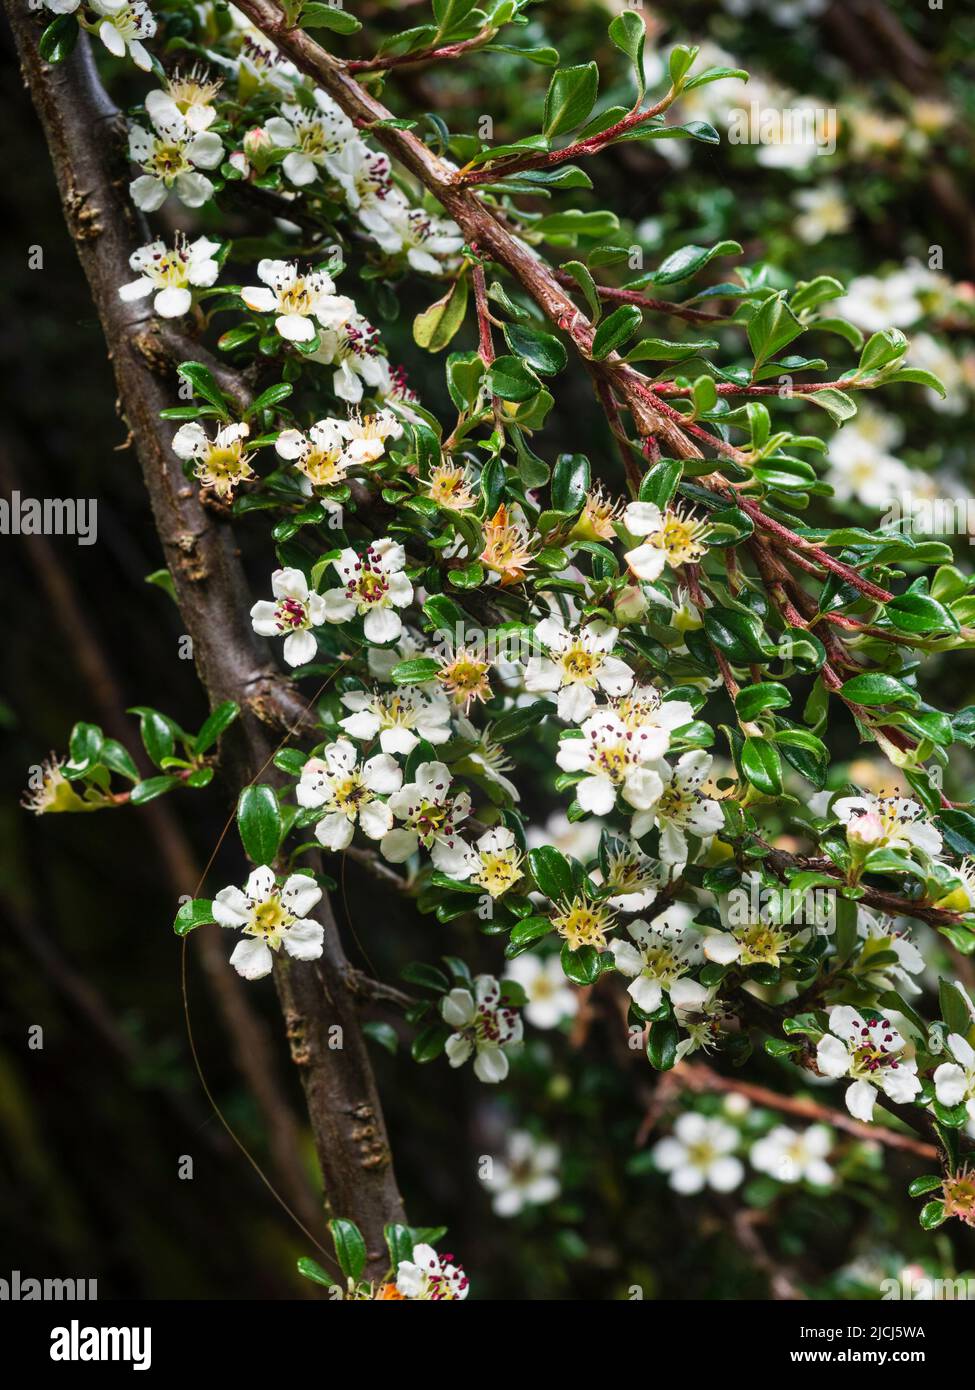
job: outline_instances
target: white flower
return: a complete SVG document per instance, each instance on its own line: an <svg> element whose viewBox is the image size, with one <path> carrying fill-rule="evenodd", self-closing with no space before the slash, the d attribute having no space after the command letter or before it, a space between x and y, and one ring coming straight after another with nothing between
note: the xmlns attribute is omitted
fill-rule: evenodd
<svg viewBox="0 0 975 1390"><path fill-rule="evenodd" d="M450 797L451 775L446 766L438 761L419 764L413 782L406 784L389 799L389 810L404 826L390 830L383 838L380 847L383 857L394 863L403 863L421 847L429 851L435 868L457 881L465 881L477 866L477 858L459 835L457 827L466 819L470 811L470 798L466 792Z"/></svg>
<svg viewBox="0 0 975 1390"><path fill-rule="evenodd" d="M660 886L669 876L666 867L644 854L636 841L626 837L616 837L610 844L606 852L607 867L603 882L615 893L608 901L613 908L626 912L636 912L649 907L656 899Z"/></svg>
<svg viewBox="0 0 975 1390"><path fill-rule="evenodd" d="M492 1159L491 1175L482 1179L484 1185L493 1195L493 1210L497 1215L505 1218L515 1216L527 1206L540 1205L551 1202L559 1196L561 1188L556 1174L561 1158L559 1149L555 1144L538 1141L527 1131L513 1131L508 1140L504 1159Z"/></svg>
<svg viewBox="0 0 975 1390"><path fill-rule="evenodd" d="M636 501L628 504L623 514L623 525L632 536L646 538L643 544L625 553L624 558L631 572L642 581L651 582L659 578L666 564L674 568L700 559L707 551L706 540L711 528L692 514L677 508L669 508L663 514L654 503Z"/></svg>
<svg viewBox="0 0 975 1390"><path fill-rule="evenodd" d="M917 280L910 270L900 270L885 277L863 276L851 280L845 296L835 301L831 307L833 313L848 319L870 334L890 327L905 328L916 322L922 315L923 309L917 294Z"/></svg>
<svg viewBox="0 0 975 1390"><path fill-rule="evenodd" d="M868 791L858 796L841 797L833 805L832 811L847 828L847 838L850 843L870 848L886 848L905 851L909 854L916 849L930 856L937 856L941 851L943 842L940 832L924 818L924 810L920 804L909 798L894 796L877 796Z"/></svg>
<svg viewBox="0 0 975 1390"><path fill-rule="evenodd" d="M846 1104L851 1114L863 1121L871 1121L877 1086L893 1101L903 1103L912 1101L922 1087L914 1059L905 1055L906 1041L886 1018L865 1020L857 1010L846 1004L832 1008L829 1018L831 1032L820 1039L817 1049L817 1065L822 1075L835 1078L849 1075L854 1078L846 1093Z"/></svg>
<svg viewBox="0 0 975 1390"><path fill-rule="evenodd" d="M394 256L405 251L408 264L416 271L435 276L443 275L453 264L465 241L455 222L433 216L421 209L408 207L405 203L391 200L384 205L378 203L360 210L360 219L382 250Z"/></svg>
<svg viewBox="0 0 975 1390"><path fill-rule="evenodd" d="M219 265L213 256L220 248L220 243L201 237L190 244L182 233L176 232L173 250L169 250L161 239L140 248L131 255L129 262L131 268L140 278L119 288L119 297L126 302L143 299L154 293L153 308L163 318L178 317L188 312L193 302L191 287L211 287L219 275Z"/></svg>
<svg viewBox="0 0 975 1390"><path fill-rule="evenodd" d="M524 1017L534 1027L548 1029L556 1027L566 1018L574 1017L578 1010L578 992L568 981L562 969L557 953L543 958L532 952L525 952L507 963L504 977L520 985L524 991L528 1001L524 1008Z"/></svg>
<svg viewBox="0 0 975 1390"><path fill-rule="evenodd" d="M362 417L355 412L344 425L349 441L349 454L355 463L362 465L376 462L383 456L387 438L398 439L403 435L403 428L393 411L385 408Z"/></svg>
<svg viewBox="0 0 975 1390"><path fill-rule="evenodd" d="M245 453L245 442L251 432L248 423L230 424L219 429L211 441L200 422L188 422L177 431L172 442L173 452L183 460L195 460L194 474L205 486L210 488L221 498L229 498L238 484L253 477L254 473L249 461L253 455Z"/></svg>
<svg viewBox="0 0 975 1390"><path fill-rule="evenodd" d="M944 398L932 388L925 388L925 400L936 410L950 414L961 414L966 410L966 394L975 384L971 372L971 360L928 334L920 333L912 337L905 360L909 366L933 372L945 386L946 394Z"/></svg>
<svg viewBox="0 0 975 1390"><path fill-rule="evenodd" d="M348 433L345 422L335 419L323 419L312 424L306 433L293 428L282 431L274 443L277 455L294 465L308 480L311 485L323 487L335 486L344 482L347 470L354 461L347 449Z"/></svg>
<svg viewBox="0 0 975 1390"><path fill-rule="evenodd" d="M145 98L145 108L153 127L152 133L136 123L129 127L129 158L143 169L143 174L131 183L129 191L137 207L143 212L153 212L162 206L171 190L189 208L201 207L213 194L213 184L199 169L213 169L220 164L224 152L221 139L216 133L208 131L194 132L182 115L171 97L161 90L153 90Z"/></svg>
<svg viewBox="0 0 975 1390"><path fill-rule="evenodd" d="M441 1256L428 1244L420 1244L413 1248L411 1261L401 1261L398 1265L396 1275L396 1289L407 1300L438 1301L466 1299L469 1291L469 1282L462 1268L452 1263L452 1256L447 1255Z"/></svg>
<svg viewBox="0 0 975 1390"><path fill-rule="evenodd" d="M475 994L464 988L454 988L440 1000L440 1012L445 1022L456 1030L446 1041L445 1050L451 1067L460 1067L475 1053L474 1074L484 1083L497 1083L505 1079L509 1070L509 1060L504 1047L522 1042L523 1024L517 1010L502 1003L500 984L493 976L479 974L474 981Z"/></svg>
<svg viewBox="0 0 975 1390"><path fill-rule="evenodd" d="M971 1121L975 1121L975 1051L962 1035L954 1033L948 1035L947 1046L953 1061L940 1064L934 1072L934 1081L937 1100L946 1107L953 1107L964 1103Z"/></svg>
<svg viewBox="0 0 975 1390"><path fill-rule="evenodd" d="M856 497L865 507L884 508L893 500L911 492L916 474L898 458L887 452L877 441L883 437L882 430L857 430L852 423L830 439L828 450L829 468L826 479L833 489L837 502L847 502Z"/></svg>
<svg viewBox="0 0 975 1390"><path fill-rule="evenodd" d="M828 181L810 188L799 190L794 196L794 202L801 210L801 215L795 219L794 229L798 237L807 244L815 244L827 236L841 233L847 230L851 222L851 210L842 185L834 181Z"/></svg>
<svg viewBox="0 0 975 1390"><path fill-rule="evenodd" d="M374 541L361 555L351 548L345 549L332 563L344 583L344 587L329 589L324 596L324 615L329 623L344 623L359 615L365 615L364 634L369 643L381 644L397 640L402 631L402 620L395 610L409 605L413 597L413 586L403 571L405 564L405 551L401 545L389 539Z"/></svg>
<svg viewBox="0 0 975 1390"><path fill-rule="evenodd" d="M152 59L141 40L155 36L157 25L149 7L143 0L133 0L129 3L118 4L118 0L90 0L91 9L95 14L103 17L96 27L96 31L104 45L114 57L121 58L128 52L136 66L147 72L152 70Z"/></svg>
<svg viewBox="0 0 975 1390"><path fill-rule="evenodd" d="M702 750L693 750L681 756L673 770L665 763L659 764L658 772L662 782L662 790L655 804L648 809L640 808L631 825L631 833L635 839L641 839L654 824L660 829L659 855L662 861L669 864L686 863L688 851L686 833L690 832L701 838L713 836L725 823L719 802L702 795L700 788L711 768L713 757Z"/></svg>
<svg viewBox="0 0 975 1390"><path fill-rule="evenodd" d="M312 342L318 330L335 329L356 312L352 299L336 295L334 282L328 273L321 270L300 274L296 263L265 258L258 263L257 274L262 286L245 286L240 293L245 305L258 312L275 313L275 329L286 340L294 342Z"/></svg>
<svg viewBox="0 0 975 1390"><path fill-rule="evenodd" d="M230 957L231 963L244 978L251 980L262 978L272 970L273 954L282 947L293 958L306 961L316 959L322 955L324 929L320 924L307 918L307 914L322 898L322 890L309 874L293 873L280 888L276 885L273 870L266 865L252 871L243 890L233 886L222 889L213 901L212 910L215 921L221 926L242 929L248 939L240 941Z"/></svg>
<svg viewBox="0 0 975 1390"><path fill-rule="evenodd" d="M654 727L634 731L628 728L612 711L598 710L582 725L582 737L562 736L556 758L559 767L568 772L583 772L587 774L574 788L580 806L598 815L608 815L614 807L617 791L621 792L625 802L638 811L648 811L661 795L663 784L659 771L646 765L657 760L669 741L667 731Z"/></svg>
<svg viewBox="0 0 975 1390"><path fill-rule="evenodd" d="M716 1118L709 1118L695 1112L685 1112L675 1122L673 1135L661 1140L653 1149L654 1160L661 1171L669 1173L669 1187L683 1195L695 1195L708 1186L719 1192L728 1193L740 1184L744 1176L744 1167L733 1151L737 1147L739 1135L735 1128Z"/></svg>
<svg viewBox="0 0 975 1390"><path fill-rule="evenodd" d="M470 877L470 881L484 888L493 899L499 898L523 876L519 866L522 858L514 832L505 827L495 827L482 834L476 842L473 850L478 862Z"/></svg>
<svg viewBox="0 0 975 1390"><path fill-rule="evenodd" d="M342 704L353 712L338 723L353 738L368 742L378 735L384 753L409 755L421 740L435 746L447 742L450 736L449 724L451 713L449 702L441 696L429 693L421 686L410 686L387 692L348 691L341 695Z"/></svg>
<svg viewBox="0 0 975 1390"><path fill-rule="evenodd" d="M610 655L618 637L618 630L599 621L582 627L575 633L568 630L558 617L550 617L537 625L533 635L549 652L548 657L530 657L525 674L525 689L532 693L558 693L558 715L567 722L580 723L591 714L595 705L595 692L597 688L610 695L624 695L633 685L633 673L624 661Z"/></svg>
<svg viewBox="0 0 975 1390"><path fill-rule="evenodd" d="M832 1147L832 1132L826 1125L817 1124L798 1132L785 1125L778 1125L753 1145L749 1156L753 1167L784 1183L794 1183L804 1180L821 1187L829 1186L833 1181L833 1171L826 1159Z"/></svg>
<svg viewBox="0 0 975 1390"><path fill-rule="evenodd" d="M284 659L290 666L298 667L312 661L317 652L317 642L309 629L320 625L326 620L325 601L322 595L309 591L307 580L300 570L291 567L274 571L271 582L274 601L260 600L251 609L252 623L255 631L262 636L271 637L287 633L283 648Z"/></svg>
<svg viewBox="0 0 975 1390"><path fill-rule="evenodd" d="M634 944L618 938L611 942L610 947L617 969L632 980L627 991L643 1012L652 1014L660 1005L665 991L683 1008L697 1008L705 1003L708 992L705 987L684 977L704 961L699 933L686 931L694 915L684 904L673 904L650 923L640 919L630 923L627 929Z"/></svg>
<svg viewBox="0 0 975 1390"><path fill-rule="evenodd" d="M185 77L178 69L166 80L166 89L190 128L195 131L206 130L218 116L213 102L223 84L219 81L210 80L205 71L195 67Z"/></svg>
<svg viewBox="0 0 975 1390"><path fill-rule="evenodd" d="M380 839L392 826L392 812L380 798L398 791L402 784L402 772L395 760L384 753L376 754L359 766L357 751L348 740L339 739L324 750L323 756L310 758L304 765L296 790L298 805L308 808L323 807L326 813L315 827L315 834L324 847L332 851L344 850L351 842L357 820L364 834L374 840Z"/></svg>
<svg viewBox="0 0 975 1390"><path fill-rule="evenodd" d="M317 88L314 93L316 109L310 110L296 104L283 104L280 115L269 119L264 128L275 147L290 150L282 164L284 174L292 184L302 188L315 181L329 156L339 151L345 143L354 138L355 127L329 96Z"/></svg>
<svg viewBox="0 0 975 1390"><path fill-rule="evenodd" d="M341 186L348 207L352 210L370 214L377 213L381 215L385 203L403 203L403 197L392 183L390 162L386 154L370 149L362 140L354 137L345 141L338 151L327 155L324 162L328 173Z"/></svg>
<svg viewBox="0 0 975 1390"><path fill-rule="evenodd" d="M356 312L346 314L340 323L329 325L321 335L319 348L308 356L312 359L334 367L333 390L340 399L354 405L360 402L364 394L363 382L382 395L389 384L389 367L383 355L377 330L363 317Z"/></svg>

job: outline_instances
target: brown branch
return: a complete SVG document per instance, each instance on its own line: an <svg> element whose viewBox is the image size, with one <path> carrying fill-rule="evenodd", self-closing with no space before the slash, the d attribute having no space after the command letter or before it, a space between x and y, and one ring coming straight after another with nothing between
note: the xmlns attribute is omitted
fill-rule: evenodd
<svg viewBox="0 0 975 1390"><path fill-rule="evenodd" d="M102 89L84 36L70 62L52 70L38 56L38 20L15 0L5 0L24 74L47 139L63 207L109 345L122 411L136 447L164 553L202 681L212 704L234 698L243 710L226 752L238 785L264 775L274 752L277 730L300 720L306 704L271 664L250 623L248 590L230 527L207 514L181 472L159 420L159 411L175 402L147 362L163 352L145 304L125 304L117 290L130 276L128 256L147 237L130 207L117 113ZM279 960L274 971L296 1062L300 1068L325 1187L333 1212L356 1220L367 1239L369 1274L381 1274L387 1263L381 1232L385 1222L404 1220L379 1102L353 995L344 981L348 967L328 901L324 902L325 952L313 967ZM335 1045L335 1028L341 1029L342 1048Z"/></svg>
<svg viewBox="0 0 975 1390"><path fill-rule="evenodd" d="M359 60L347 60L344 65L346 71L356 74L363 74L419 65L452 60L482 47L492 39L498 31L495 27L487 26L470 38L455 43L411 53L396 55L378 55L372 58Z"/></svg>

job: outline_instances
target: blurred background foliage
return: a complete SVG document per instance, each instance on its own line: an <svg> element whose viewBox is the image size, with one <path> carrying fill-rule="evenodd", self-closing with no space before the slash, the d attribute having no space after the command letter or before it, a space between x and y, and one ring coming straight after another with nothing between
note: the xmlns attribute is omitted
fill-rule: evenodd
<svg viewBox="0 0 975 1390"><path fill-rule="evenodd" d="M172 912L219 838L228 806L221 788L108 816L32 820L16 803L29 771L83 717L137 747L133 704L150 703L194 729L206 713L175 609L163 589L144 582L161 561L135 459L113 406L114 388L98 324L63 223L43 141L4 40L6 79L0 87L8 200L0 307L0 351L6 398L0 433L0 492L98 499L98 544L81 548L70 537L4 538L6 657L0 699L4 796L0 801L0 891L6 926L0 939L0 1272L98 1278L100 1297L315 1297L293 1272L295 1256L312 1252L223 1132L203 1096L186 1047ZM729 0L644 6L650 69L674 42L702 42L709 64L725 55L754 74L748 88L705 87L693 112L725 133L731 106L799 102L836 109L836 153L815 157L757 145L623 144L587 165L596 185L584 204L614 209L623 224L614 241L641 247L649 267L678 246L734 238L781 283L825 273L899 283L861 286L861 301L909 333L950 387L945 405L917 386L884 393L883 413L860 416L862 471L832 462L851 495L842 515L869 526L878 506L863 503L856 478L890 479L948 497L972 491L971 402L975 386L975 211L972 204L975 13L876 0ZM441 1064L419 1071L405 1050L373 1046L401 1185L414 1223L446 1224L478 1297L603 1299L645 1297L879 1296L879 1281L909 1268L947 1276L975 1267L970 1230L923 1234L905 1187L926 1166L915 1156L835 1133L830 1161L839 1176L828 1196L751 1169L735 1194L677 1198L653 1163L652 1145L690 1105L730 1123L741 1156L781 1118L757 1103L659 1088L641 1052L629 1052L615 1000L584 1001L560 1029L535 1029L502 1095ZM489 114L496 142L536 130L549 71L500 54L482 54L435 69L407 69L386 80L384 98L401 113L431 112L453 132L470 132ZM497 948L466 921L443 927L385 899L350 861L335 906L354 959L392 981L406 960L454 952L481 969L497 969ZM200 945L201 931L188 944L192 1018L208 1082L247 1147L275 1174L266 1124L227 1038L225 944ZM598 59L603 99L630 97L625 64L605 36L612 9L586 0L544 0L518 41L555 44L564 63ZM559 1195L502 1219L478 1175L480 1155L502 1155L513 1127L559 1145ZM561 404L534 445L550 461L562 450L586 451L611 487L621 486L607 433L582 374L560 378ZM431 409L445 401L441 362L414 349L409 322L430 296L428 285L401 286L402 317L389 320L365 283L354 291ZM314 1185L314 1160L271 986L246 990L258 1044L271 1050L274 1089L298 1119L300 1163ZM363 33L333 47L361 55L427 5L362 0ZM948 709L973 701L971 661L934 659L926 675ZM530 809L540 825L553 810L550 750L526 745L537 774ZM240 878L240 854L229 836L207 880L213 889ZM267 569L259 524L243 519L240 542L257 577ZM750 1077L789 1089L779 1062L756 1057ZM882 768L859 761L860 785L890 785ZM137 101L142 85L119 72L116 99ZM926 989L935 983L944 943L931 941ZM825 415L800 405L810 430L833 431ZM181 1155L194 1157L192 1181L177 1176ZM672 318L647 331L681 336ZM41 1026L43 1049L28 1047L29 1030ZM731 278L732 262L719 262L711 278ZM839 754L858 758L851 729ZM962 786L972 769L959 762L951 771ZM43 268L28 269L33 247L42 248Z"/></svg>

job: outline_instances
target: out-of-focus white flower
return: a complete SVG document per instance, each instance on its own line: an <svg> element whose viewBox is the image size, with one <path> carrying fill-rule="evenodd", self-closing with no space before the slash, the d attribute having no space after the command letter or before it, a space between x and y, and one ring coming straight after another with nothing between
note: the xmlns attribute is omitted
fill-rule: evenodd
<svg viewBox="0 0 975 1390"><path fill-rule="evenodd" d="M918 294L917 280L910 270L900 270L883 277L871 275L857 277L850 282L846 295L835 301L831 307L835 314L848 319L869 334L891 327L903 329L915 323L921 317L923 310Z"/></svg>
<svg viewBox="0 0 975 1390"><path fill-rule="evenodd" d="M524 991L528 1001L523 1010L525 1019L534 1027L548 1029L556 1027L565 1019L574 1017L578 1010L578 992L565 977L558 955L540 956L533 952L525 952L507 963L504 978L516 982Z"/></svg>
<svg viewBox="0 0 975 1390"><path fill-rule="evenodd" d="M538 1141L527 1131L513 1131L509 1137L504 1159L494 1158L490 1175L482 1179L484 1185L493 1195L492 1208L497 1215L505 1218L515 1216L527 1206L543 1205L557 1199L561 1189L557 1174L561 1159L559 1148L555 1144Z"/></svg>
<svg viewBox="0 0 975 1390"><path fill-rule="evenodd" d="M738 1130L719 1119L706 1117L695 1112L688 1112L679 1116L674 1125L674 1133L658 1142L653 1149L654 1159L659 1169L668 1174L670 1188L683 1195L694 1195L709 1187L719 1192L730 1192L740 1184L744 1176L744 1166L734 1153L739 1139Z"/></svg>
<svg viewBox="0 0 975 1390"><path fill-rule="evenodd" d="M753 1144L749 1156L752 1166L783 1183L796 1183L804 1180L821 1187L829 1186L833 1181L834 1173L826 1159L832 1149L833 1133L826 1125L813 1125L799 1132L784 1125L778 1125Z"/></svg>
<svg viewBox="0 0 975 1390"><path fill-rule="evenodd" d="M794 201L801 214L795 219L794 230L801 240L808 244L815 244L828 236L842 233L848 229L852 220L852 213L842 185L834 181L829 181L795 192Z"/></svg>

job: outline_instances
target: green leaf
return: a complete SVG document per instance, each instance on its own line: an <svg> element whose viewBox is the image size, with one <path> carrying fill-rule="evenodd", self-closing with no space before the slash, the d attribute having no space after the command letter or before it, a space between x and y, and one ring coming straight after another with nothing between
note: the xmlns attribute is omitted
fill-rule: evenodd
<svg viewBox="0 0 975 1390"><path fill-rule="evenodd" d="M927 1231L935 1229L942 1224L946 1218L943 1201L935 1200L925 1204L919 1215L919 1220L923 1229Z"/></svg>
<svg viewBox="0 0 975 1390"><path fill-rule="evenodd" d="M587 119L594 105L598 89L598 68L594 61L586 64L556 69L552 77L545 99L542 133L549 139L579 126Z"/></svg>
<svg viewBox="0 0 975 1390"><path fill-rule="evenodd" d="M585 946L573 951L566 942L561 948L560 961L564 973L569 980L578 985L585 986L593 984L601 972L600 954L594 947Z"/></svg>
<svg viewBox="0 0 975 1390"><path fill-rule="evenodd" d="M184 936L200 925L210 924L215 921L212 909L212 901L208 899L194 899L183 904L177 912L174 923L174 932L179 936Z"/></svg>
<svg viewBox="0 0 975 1390"><path fill-rule="evenodd" d="M395 684L409 685L425 683L435 678L440 668L440 664L435 658L413 658L398 663L391 671L391 679Z"/></svg>
<svg viewBox="0 0 975 1390"><path fill-rule="evenodd" d="M741 253L742 247L737 241L724 240L709 248L693 245L684 246L667 257L656 270L641 278L633 287L637 287L643 283L661 285L676 283L695 275L712 260L720 256Z"/></svg>
<svg viewBox="0 0 975 1390"><path fill-rule="evenodd" d="M179 784L179 778L174 776L159 776L150 778L140 782L133 787L130 796L130 805L142 805L167 792Z"/></svg>
<svg viewBox="0 0 975 1390"><path fill-rule="evenodd" d="M191 384L196 395L204 399L217 410L224 419L230 419L230 412L227 400L210 372L203 364L187 361L178 365L178 374Z"/></svg>
<svg viewBox="0 0 975 1390"><path fill-rule="evenodd" d="M704 629L710 642L736 662L747 663L760 662L769 658L771 647L760 620L756 615L731 609L713 608L702 613Z"/></svg>
<svg viewBox="0 0 975 1390"><path fill-rule="evenodd" d="M957 632L959 625L951 611L935 600L923 594L909 592L897 596L887 604L885 611L887 616L896 627L903 631L921 634L944 630Z"/></svg>
<svg viewBox="0 0 975 1390"><path fill-rule="evenodd" d="M504 328L505 339L512 353L524 360L538 373L544 375L553 375L563 370L567 362L566 350L560 341L552 334L518 324L506 324Z"/></svg>
<svg viewBox="0 0 975 1390"><path fill-rule="evenodd" d="M517 356L502 356L495 359L487 371L486 380L488 390L502 400L514 403L520 403L532 399L542 387L535 373Z"/></svg>
<svg viewBox="0 0 975 1390"><path fill-rule="evenodd" d="M930 1174L915 1178L909 1185L908 1194L912 1197L918 1197L942 1188L943 1181L940 1175Z"/></svg>
<svg viewBox="0 0 975 1390"><path fill-rule="evenodd" d="M762 302L748 322L747 333L757 367L776 354L803 331L803 326L785 301L784 294L771 296Z"/></svg>
<svg viewBox="0 0 975 1390"><path fill-rule="evenodd" d="M315 1283L328 1287L334 1287L336 1282L317 1261L308 1257L300 1257L297 1262L297 1271L303 1277Z"/></svg>
<svg viewBox="0 0 975 1390"><path fill-rule="evenodd" d="M445 1044L451 1030L441 1023L434 1023L421 1030L414 1039L411 1048L411 1055L414 1061L420 1064L425 1064L436 1060L443 1052Z"/></svg>
<svg viewBox="0 0 975 1390"><path fill-rule="evenodd" d="M202 726L193 744L193 753L199 757L214 745L220 736L239 716L240 708L234 701L228 700L217 706L211 713Z"/></svg>
<svg viewBox="0 0 975 1390"><path fill-rule="evenodd" d="M79 30L78 18L73 14L61 14L43 30L39 42L39 52L44 61L53 65L59 64L69 57L74 48Z"/></svg>
<svg viewBox="0 0 975 1390"><path fill-rule="evenodd" d="M161 767L166 758L173 756L175 739L175 727L170 719L158 711L147 707L133 707L127 712L138 714L140 718L140 731L143 743L150 758L157 767Z"/></svg>
<svg viewBox="0 0 975 1390"><path fill-rule="evenodd" d="M964 1037L972 1026L973 1020L971 1012L961 992L953 982L940 978L939 983L939 1000L941 1015L950 1033L957 1033Z"/></svg>
<svg viewBox="0 0 975 1390"><path fill-rule="evenodd" d="M705 352L718 349L720 345L717 340L704 340L693 342L677 342L656 338L644 338L628 351L624 360L628 363L647 361L686 361Z"/></svg>
<svg viewBox="0 0 975 1390"><path fill-rule="evenodd" d="M553 473L551 491L552 509L567 515L573 515L581 509L590 486L590 461L584 454L559 454Z"/></svg>
<svg viewBox="0 0 975 1390"><path fill-rule="evenodd" d="M764 683L742 687L735 701L736 711L741 719L749 721L768 709L784 708L790 705L791 697L787 688L779 682L764 682Z"/></svg>
<svg viewBox="0 0 975 1390"><path fill-rule="evenodd" d="M656 1021L652 1023L646 1051L651 1064L657 1071L668 1071L675 1065L677 1047L679 1040L679 1032L676 1022L671 1018Z"/></svg>
<svg viewBox="0 0 975 1390"><path fill-rule="evenodd" d="M442 297L416 316L413 323L413 337L418 346L432 353L438 352L446 348L464 322L468 298L468 280L466 275L461 275Z"/></svg>
<svg viewBox="0 0 975 1390"><path fill-rule="evenodd" d="M602 304L600 300L596 284L591 273L585 264L577 260L571 260L564 263L560 268L574 278L582 291L587 303L593 324L597 324L602 314Z"/></svg>
<svg viewBox="0 0 975 1390"><path fill-rule="evenodd" d="M862 349L858 365L857 374L876 372L902 357L908 349L908 340L900 330L895 328L889 328L873 333Z"/></svg>
<svg viewBox="0 0 975 1390"><path fill-rule="evenodd" d="M671 84L675 89L680 89L684 79L699 53L699 47L693 46L678 45L670 52L668 60L668 67Z"/></svg>
<svg viewBox="0 0 975 1390"><path fill-rule="evenodd" d="M925 369L910 367L902 367L884 379L884 384L916 384L924 386L934 391L944 400L947 395L947 391L941 379L934 373Z"/></svg>
<svg viewBox="0 0 975 1390"><path fill-rule="evenodd" d="M292 394L294 387L288 382L279 382L269 387L258 396L244 413L244 418L249 419L265 409L269 409Z"/></svg>
<svg viewBox="0 0 975 1390"><path fill-rule="evenodd" d="M337 6L325 3L307 3L302 8L298 23L302 29L325 28L342 35L348 35L357 32L362 26L360 21Z"/></svg>
<svg viewBox="0 0 975 1390"><path fill-rule="evenodd" d="M628 340L642 323L642 312L636 305L621 305L600 322L596 330L593 340L590 355L596 361L602 360Z"/></svg>
<svg viewBox="0 0 975 1390"><path fill-rule="evenodd" d="M660 460L642 478L639 491L639 500L653 503L662 511L666 510L674 498L683 473L683 463L679 460Z"/></svg>
<svg viewBox="0 0 975 1390"><path fill-rule="evenodd" d="M511 931L505 953L506 958L513 958L529 948L538 940L549 934L553 930L551 920L547 917L539 915L532 915L519 920Z"/></svg>
<svg viewBox="0 0 975 1390"><path fill-rule="evenodd" d="M801 394L801 399L806 402L826 411L835 422L841 424L857 414L857 404L848 394L836 388L829 388L825 390Z"/></svg>
<svg viewBox="0 0 975 1390"><path fill-rule="evenodd" d="M283 821L277 797L272 787L259 783L246 786L240 794L237 810L238 829L244 850L255 865L272 865L277 855L284 829Z"/></svg>
<svg viewBox="0 0 975 1390"><path fill-rule="evenodd" d="M528 865L531 873L540 891L554 903L573 896L573 879L571 867L564 855L552 846L541 846L528 852Z"/></svg>
<svg viewBox="0 0 975 1390"><path fill-rule="evenodd" d="M646 26L643 17L631 10L626 10L610 23L608 33L611 40L630 60L633 66L640 96L644 95L645 87L643 63L646 34Z"/></svg>
<svg viewBox="0 0 975 1390"><path fill-rule="evenodd" d="M741 768L748 781L760 791L769 796L778 796L782 794L783 787L781 758L774 745L763 739L752 737L746 737L740 755Z"/></svg>
<svg viewBox="0 0 975 1390"><path fill-rule="evenodd" d="M346 1278L357 1282L364 1271L366 1256L366 1247L365 1242L357 1226L352 1221L335 1218L328 1223L333 1240L337 1260Z"/></svg>
<svg viewBox="0 0 975 1390"><path fill-rule="evenodd" d="M872 672L856 676L845 682L839 692L842 698L852 703L870 707L888 705L905 705L916 706L919 702L919 696L896 678L882 673Z"/></svg>

